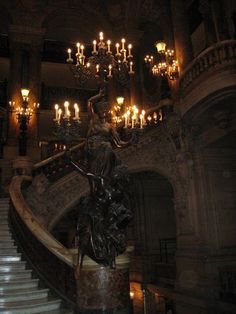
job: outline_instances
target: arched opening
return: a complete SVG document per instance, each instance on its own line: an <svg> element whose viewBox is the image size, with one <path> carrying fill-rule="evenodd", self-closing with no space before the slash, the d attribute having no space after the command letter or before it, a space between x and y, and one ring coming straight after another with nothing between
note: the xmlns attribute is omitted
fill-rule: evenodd
<svg viewBox="0 0 236 314"><path fill-rule="evenodd" d="M158 173L149 171L132 174L132 183L133 189L132 206L134 209L134 219L130 226L128 235L131 242L133 242L135 248L131 265L131 280L138 282L151 282L156 283L165 280L174 283L175 275L175 260L174 258L176 246L176 225L173 198L174 194L173 189L168 179Z"/></svg>

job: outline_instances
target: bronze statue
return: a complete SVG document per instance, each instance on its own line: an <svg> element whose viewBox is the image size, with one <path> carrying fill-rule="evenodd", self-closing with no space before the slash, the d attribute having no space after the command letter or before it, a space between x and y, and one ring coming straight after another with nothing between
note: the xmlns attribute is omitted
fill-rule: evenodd
<svg viewBox="0 0 236 314"><path fill-rule="evenodd" d="M76 277L78 277L82 266L83 258L85 254L98 263L112 268L115 267L115 260L116 256L123 253L126 248L126 240L125 231L128 223L132 217L132 213L128 205L128 198L126 193L129 181L129 176L126 168L121 163L114 151L114 147L123 147L129 145L132 140L126 142L121 140L114 126L109 121L109 105L105 96L105 89L101 88L99 93L88 100L89 122L88 134L86 140L85 151L87 159L88 169L82 169L79 164L70 158L70 162L80 173L88 178L90 186L90 194L81 199L78 209L78 220L77 224L78 238L78 261L75 272Z"/></svg>

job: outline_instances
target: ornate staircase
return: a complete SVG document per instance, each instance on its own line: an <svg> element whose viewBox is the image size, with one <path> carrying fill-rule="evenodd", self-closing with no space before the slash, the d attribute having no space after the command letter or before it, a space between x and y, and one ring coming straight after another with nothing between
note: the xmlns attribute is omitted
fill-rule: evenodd
<svg viewBox="0 0 236 314"><path fill-rule="evenodd" d="M5 198L0 200L0 313L9 314L13 313L26 314L40 313L61 314L71 314L72 311L62 308L62 300L51 297L49 289L40 288L39 283L39 279L32 277L32 270L27 267L26 263L22 258L21 253L18 253L18 248L14 242L8 222L9 199Z"/></svg>

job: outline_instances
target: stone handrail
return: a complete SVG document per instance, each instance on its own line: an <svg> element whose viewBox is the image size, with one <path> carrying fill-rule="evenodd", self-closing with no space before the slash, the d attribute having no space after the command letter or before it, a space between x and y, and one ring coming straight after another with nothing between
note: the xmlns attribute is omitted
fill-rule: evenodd
<svg viewBox="0 0 236 314"><path fill-rule="evenodd" d="M182 91L186 88L198 77L204 72L212 68L216 67L216 65L224 64L231 61L236 60L236 40L226 40L221 42L217 43L206 49L197 56L188 66L181 75L180 80L180 87Z"/></svg>
<svg viewBox="0 0 236 314"><path fill-rule="evenodd" d="M26 254L27 259L38 274L41 279L72 308L76 308L76 280L74 276L74 266L77 261L77 257L78 249L68 249L55 239L39 222L31 211L24 198L22 191L23 185L28 183L33 179L29 176L24 175L13 177L9 188L9 192L12 204L9 217L12 227L13 233L21 250ZM129 263L129 252L133 249L129 246L126 252L116 258L117 268L127 268ZM102 267L85 255L83 263L83 269L98 270Z"/></svg>
<svg viewBox="0 0 236 314"><path fill-rule="evenodd" d="M22 193L22 187L30 182L32 178L28 176L14 176L9 187L9 192L11 200L11 204L9 217L14 237L18 244L18 246L25 255L26 258L41 280L66 302L70 307L74 308L76 301L76 281L74 277L74 266L76 263L76 258L77 252L66 248L59 242L41 225L36 216L34 216L26 202Z"/></svg>
<svg viewBox="0 0 236 314"><path fill-rule="evenodd" d="M75 254L74 250L70 250L66 248L59 242L54 238L50 232L39 223L37 219L30 210L22 194L21 189L23 182L31 182L31 177L27 176L15 176L12 180L9 189L10 197L14 207L23 221L24 221L28 228L44 246L45 246L56 256L67 264L72 267L75 263Z"/></svg>
<svg viewBox="0 0 236 314"><path fill-rule="evenodd" d="M44 173L48 175L51 173L49 172L55 172L55 169L61 169L61 167L64 168L65 164L64 159L65 151L63 151L44 160L37 163L33 166L33 175L35 175L43 172ZM79 151L83 148L85 144L85 140L82 141L82 142L76 145L69 149L71 153Z"/></svg>
<svg viewBox="0 0 236 314"><path fill-rule="evenodd" d="M37 218L31 211L23 196L22 191L22 185L26 182L31 182L32 177L23 175L25 176L15 176L12 180L9 188L9 192L12 203L15 209L28 228L44 246L61 260L71 267L75 266L77 259L77 249L68 249L55 239L51 233L39 223ZM88 257L86 255L84 258L84 265L95 266L98 265ZM117 256L117 260L120 264L129 262L125 254ZM133 246L129 246L126 251L126 255L133 250Z"/></svg>

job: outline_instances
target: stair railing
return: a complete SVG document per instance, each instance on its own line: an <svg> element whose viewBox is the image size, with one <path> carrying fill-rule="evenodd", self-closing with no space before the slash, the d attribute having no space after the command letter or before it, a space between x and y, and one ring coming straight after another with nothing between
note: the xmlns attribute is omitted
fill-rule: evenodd
<svg viewBox="0 0 236 314"><path fill-rule="evenodd" d="M72 307L75 307L76 301L76 283L74 275L74 267L77 257L77 250L73 249L68 249L55 239L51 233L43 226L40 223L29 207L24 197L23 189L32 182L32 176L21 175L19 176L14 176L9 187L9 192L11 201L10 220L15 237L19 246L26 256L28 261L35 270L38 276L57 294L68 304ZM41 173L45 174L49 180L55 177L55 172L61 170L59 169L65 167L64 152L61 152L49 158L34 165L32 175L34 176ZM84 146L84 141L70 149L72 154L82 150Z"/></svg>
<svg viewBox="0 0 236 314"><path fill-rule="evenodd" d="M10 184L9 191L12 205L10 212L10 220L15 237L19 246L26 256L28 261L34 269L39 277L57 294L66 301L66 303L73 307L75 306L76 298L76 282L74 276L74 266L76 262L76 251L72 249L68 249L55 239L38 221L31 211L24 199L22 192L22 186L27 183L31 182L31 177L27 176L15 176Z"/></svg>

